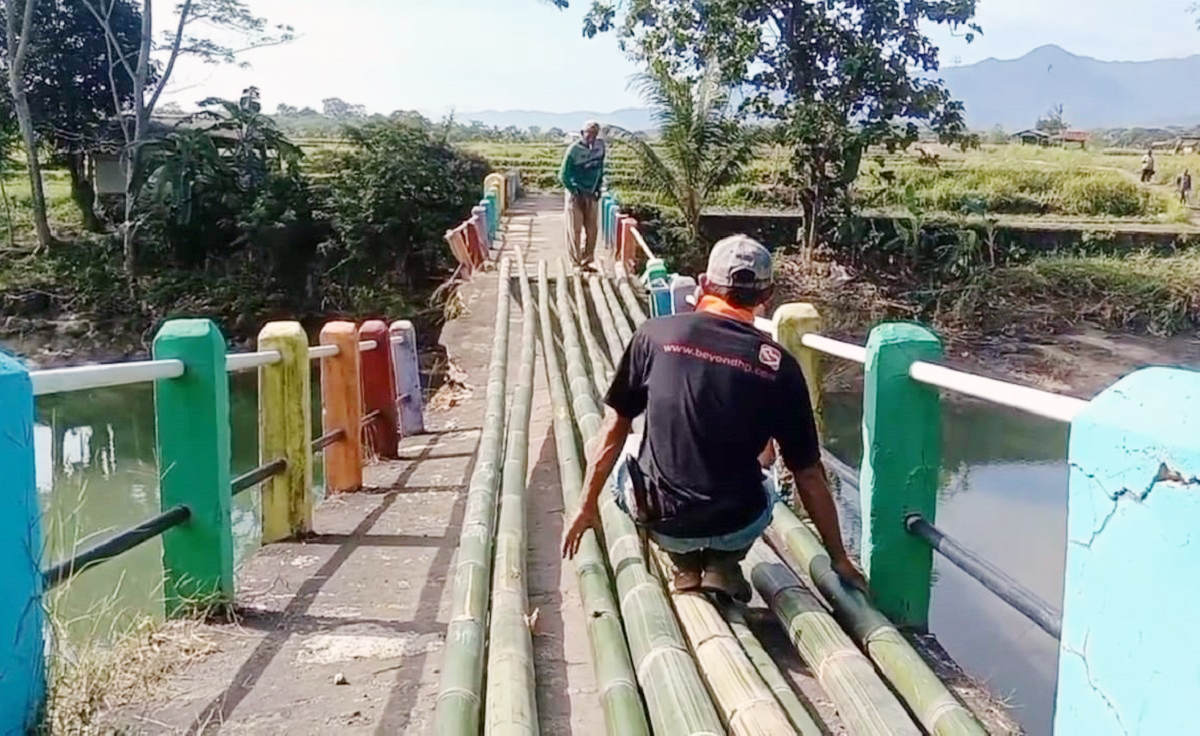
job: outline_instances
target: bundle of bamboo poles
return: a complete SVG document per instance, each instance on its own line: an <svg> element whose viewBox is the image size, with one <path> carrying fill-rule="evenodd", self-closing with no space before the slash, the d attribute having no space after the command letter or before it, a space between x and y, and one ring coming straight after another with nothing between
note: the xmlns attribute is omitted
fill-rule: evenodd
<svg viewBox="0 0 1200 736"><path fill-rule="evenodd" d="M747 559L751 566L751 581L785 629L801 656L815 674L820 685L837 707L842 719L852 733L885 736L916 736L921 733L899 701L875 671L873 666L794 573L776 557L764 543L758 542Z"/></svg>
<svg viewBox="0 0 1200 736"><path fill-rule="evenodd" d="M629 648L644 695L654 733L658 736L723 734L725 730L680 630L659 580L652 575L640 553L640 543L633 523L606 492L601 503L602 521L610 566L614 571ZM594 445L600 426L600 414L591 392L579 336L579 324L588 333L586 309L580 282L575 281L578 310L570 311L566 298L565 266L560 262L557 296L576 421L586 446ZM603 368L593 353L592 372L602 372Z"/></svg>
<svg viewBox="0 0 1200 736"><path fill-rule="evenodd" d="M508 261L500 265L494 337L486 391L486 409L475 467L470 481L454 579L451 608L435 715L438 733L448 736L477 736L480 730L486 626L488 611L498 472L503 448L510 310L510 286Z"/></svg>
<svg viewBox="0 0 1200 736"><path fill-rule="evenodd" d="M831 604L837 617L857 642L861 644L870 658L915 715L925 730L938 736L983 736L987 732L970 711L956 699L911 645L889 620L875 609L861 592L847 587L833 569L828 555L817 535L785 505L779 503L774 510L774 520L768 534L769 543L785 560L797 562L800 570L808 575L821 593Z"/></svg>
<svg viewBox="0 0 1200 736"><path fill-rule="evenodd" d="M583 539L574 560L581 600L584 610L593 666L609 736L638 736L650 733L615 597L600 543L595 533L587 533ZM546 263L540 261L538 275L539 286L538 305L542 336L542 347L553 411L553 425L564 504L569 509L578 508L583 485L583 469L574 431L566 388L555 348L549 306L550 302ZM559 307L559 320L572 319L571 312ZM588 391L587 380L581 379L581 391Z"/></svg>
<svg viewBox="0 0 1200 736"><path fill-rule="evenodd" d="M526 557L526 478L529 448L529 431L533 391L537 316L522 252L518 247L515 252L523 314L522 344L508 425L496 535L489 636L485 710L486 733L535 736L539 733L532 640L527 618Z"/></svg>

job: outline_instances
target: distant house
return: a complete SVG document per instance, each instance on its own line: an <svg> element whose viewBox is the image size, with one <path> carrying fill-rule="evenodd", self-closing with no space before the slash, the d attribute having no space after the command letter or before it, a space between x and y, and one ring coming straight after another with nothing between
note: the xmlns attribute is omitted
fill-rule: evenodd
<svg viewBox="0 0 1200 736"><path fill-rule="evenodd" d="M127 144L118 120L113 119L106 124L87 152L90 161L96 196L124 195L126 188L126 175L122 152ZM150 140L164 137L176 128L193 128L206 127L212 124L212 119L196 115L163 114L151 117L146 138ZM214 135L233 137L229 133L218 131Z"/></svg>
<svg viewBox="0 0 1200 736"><path fill-rule="evenodd" d="M1050 138L1049 134L1039 130L1031 129L1015 133L1012 138L1018 140L1025 145L1039 145L1044 146L1049 144Z"/></svg>
<svg viewBox="0 0 1200 736"><path fill-rule="evenodd" d="M1066 131L1058 135L1052 136L1050 139L1052 144L1060 145L1064 147L1071 144L1079 144L1081 148L1086 148L1087 143L1090 142L1091 137L1090 133L1083 131Z"/></svg>

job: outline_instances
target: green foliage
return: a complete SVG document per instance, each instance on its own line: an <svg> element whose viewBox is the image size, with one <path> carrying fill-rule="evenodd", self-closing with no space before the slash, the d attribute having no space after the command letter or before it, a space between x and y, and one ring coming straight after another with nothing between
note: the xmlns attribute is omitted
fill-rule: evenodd
<svg viewBox="0 0 1200 736"><path fill-rule="evenodd" d="M943 24L953 30L965 27L968 41L980 30L970 22L975 12L976 0L906 3L895 0L829 0L819 3L784 0L686 0L594 0L584 29L586 36L616 28L625 50L646 64L661 64L673 72L698 73L712 57L721 58L726 81L744 90L742 109L760 119L776 123L773 133L791 151L791 181L808 220L805 242L810 245L831 237L849 212L848 189L856 177L863 153L871 146L903 149L917 140L922 122L942 141L974 142L966 131L962 107L931 74L938 69L938 50L924 35L923 24Z"/></svg>
<svg viewBox="0 0 1200 736"><path fill-rule="evenodd" d="M454 261L443 239L446 230L456 226L479 200L482 180L490 170L486 162L432 138L427 132L404 124L382 123L347 129L346 136L353 145L352 150L324 152L314 164L314 177L320 182L321 196L320 215L330 223L336 237L322 246L321 255L326 264L325 276L345 294L356 283L370 283L372 279L397 284L408 293L434 278L448 274Z"/></svg>
<svg viewBox="0 0 1200 736"><path fill-rule="evenodd" d="M716 60L711 58L696 83L685 77L672 76L665 65L654 65L651 71L639 77L644 98L650 103L658 132L654 145L644 136L618 130L622 139L629 144L640 167L641 180L649 185L662 201L669 203L682 214L690 240L699 245L700 218L706 206L719 191L738 179L754 155L755 135L729 114L729 89L721 80L721 69Z"/></svg>

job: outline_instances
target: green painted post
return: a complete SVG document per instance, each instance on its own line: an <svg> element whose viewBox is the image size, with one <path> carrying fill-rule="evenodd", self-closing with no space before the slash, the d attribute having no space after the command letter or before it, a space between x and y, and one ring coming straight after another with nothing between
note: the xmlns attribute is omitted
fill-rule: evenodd
<svg viewBox="0 0 1200 736"><path fill-rule="evenodd" d="M943 356L940 341L930 330L912 323L887 323L874 328L868 338L863 417L863 461L860 475L864 529L862 545L862 561L878 608L895 623L924 630L928 624L933 551L924 541L907 533L903 520L910 513L919 513L933 523L936 512L942 438L939 390L914 381L909 375L910 366L917 361L935 362Z"/></svg>
<svg viewBox="0 0 1200 736"><path fill-rule="evenodd" d="M153 342L154 359L178 359L186 365L183 377L156 381L155 388L161 507L163 511L182 504L191 510L190 521L163 534L163 557L167 616L180 616L194 608L231 603L234 594L231 516L230 467L231 460L228 379L225 367L225 341L217 326L209 319L183 319L166 322Z"/></svg>

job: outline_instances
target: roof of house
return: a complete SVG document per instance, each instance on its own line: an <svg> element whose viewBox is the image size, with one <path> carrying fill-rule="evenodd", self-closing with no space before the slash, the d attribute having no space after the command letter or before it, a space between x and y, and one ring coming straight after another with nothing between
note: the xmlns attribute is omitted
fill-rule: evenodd
<svg viewBox="0 0 1200 736"><path fill-rule="evenodd" d="M1052 138L1066 142L1085 142L1091 140L1091 134L1086 131L1066 131Z"/></svg>
<svg viewBox="0 0 1200 736"><path fill-rule="evenodd" d="M1051 136L1046 132L1034 129L1030 129L1014 133L1012 137L1018 137L1022 138L1027 137L1049 138Z"/></svg>

